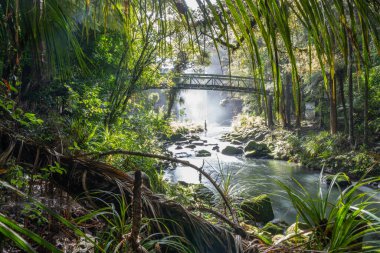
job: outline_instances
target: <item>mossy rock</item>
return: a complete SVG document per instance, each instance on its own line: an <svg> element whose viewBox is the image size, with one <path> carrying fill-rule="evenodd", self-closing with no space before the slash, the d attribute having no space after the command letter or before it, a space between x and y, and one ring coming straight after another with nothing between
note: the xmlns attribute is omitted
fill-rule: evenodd
<svg viewBox="0 0 380 253"><path fill-rule="evenodd" d="M257 235L259 233L260 229L258 227L248 224L244 222L241 222L240 225L244 230L245 231L250 234L253 235Z"/></svg>
<svg viewBox="0 0 380 253"><path fill-rule="evenodd" d="M195 149L196 147L196 145L192 144L188 144L190 145L186 145L185 148Z"/></svg>
<svg viewBox="0 0 380 253"><path fill-rule="evenodd" d="M195 141L199 141L200 140L200 136L196 135L191 135L190 138L190 140Z"/></svg>
<svg viewBox="0 0 380 253"><path fill-rule="evenodd" d="M270 151L270 150L266 144L262 143L258 143L255 141L249 141L245 147L244 148L245 153L245 157L250 158L271 158Z"/></svg>
<svg viewBox="0 0 380 253"><path fill-rule="evenodd" d="M309 227L306 223L298 222L299 223L294 223L287 228L285 233L286 235L295 234L299 234L305 232L303 231L309 228Z"/></svg>
<svg viewBox="0 0 380 253"><path fill-rule="evenodd" d="M336 185L343 188L350 186L352 183L349 177L344 173L340 174L339 174L336 179L335 184ZM333 182L334 178L337 175L328 175L324 177L327 184L329 185Z"/></svg>
<svg viewBox="0 0 380 253"><path fill-rule="evenodd" d="M283 232L283 228L277 225L272 223L273 222L269 222L261 229L264 231L268 232L273 235L278 234L284 233Z"/></svg>
<svg viewBox="0 0 380 253"><path fill-rule="evenodd" d="M274 219L274 215L272 205L270 198L265 194L263 194L256 197L251 198L242 202L241 205L241 209L243 212L243 214L246 219L250 219L256 222L261 222L266 223Z"/></svg>
<svg viewBox="0 0 380 253"><path fill-rule="evenodd" d="M230 155L230 156L234 155L238 155L243 154L243 150L240 147L228 146L226 147L222 150L222 154L226 155Z"/></svg>
<svg viewBox="0 0 380 253"><path fill-rule="evenodd" d="M197 141L191 141L191 144L198 146L203 146L204 144L205 143L201 140Z"/></svg>
<svg viewBox="0 0 380 253"><path fill-rule="evenodd" d="M246 152L254 150L265 152L269 153L270 151L267 145L263 143L259 143L255 141L251 140L253 141L249 141L244 148L245 153Z"/></svg>
<svg viewBox="0 0 380 253"><path fill-rule="evenodd" d="M193 186L194 192L194 197L196 200L199 199L207 203L212 203L214 199L214 193L207 187L202 184L197 184Z"/></svg>
<svg viewBox="0 0 380 253"><path fill-rule="evenodd" d="M242 142L237 140L233 140L232 139L231 144L236 145L242 145Z"/></svg>
<svg viewBox="0 0 380 253"><path fill-rule="evenodd" d="M270 154L269 153L256 150L250 150L252 151L248 151L244 153L245 157L248 158L260 158L269 159L274 157Z"/></svg>
<svg viewBox="0 0 380 253"><path fill-rule="evenodd" d="M196 157L207 157L211 156L211 152L210 152L206 150L202 149L203 150L196 151L195 154Z"/></svg>
<svg viewBox="0 0 380 253"><path fill-rule="evenodd" d="M179 133L175 133L170 136L170 141L174 142L181 141L186 141L187 139L183 134Z"/></svg>

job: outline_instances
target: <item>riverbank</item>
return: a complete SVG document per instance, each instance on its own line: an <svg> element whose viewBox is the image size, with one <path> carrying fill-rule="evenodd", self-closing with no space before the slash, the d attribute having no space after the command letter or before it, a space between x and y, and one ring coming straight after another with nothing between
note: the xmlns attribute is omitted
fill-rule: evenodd
<svg viewBox="0 0 380 253"><path fill-rule="evenodd" d="M363 148L352 149L347 139L343 134L332 135L325 131L321 131L310 126L303 126L301 130L297 132L280 128L276 128L270 129L266 127L263 119L259 117L253 117L242 115L233 121L232 132L222 136L222 140L238 144L245 148L249 145L253 149L265 150L265 152L257 152L257 158L271 158L299 163L303 167L315 170L319 170L324 169L324 171L331 174L335 174L339 172L344 172L352 179L358 179L366 173L372 176L380 175L380 167L379 162L380 158L380 154ZM251 156L245 150L245 156Z"/></svg>
<svg viewBox="0 0 380 253"><path fill-rule="evenodd" d="M244 127L239 120L230 128L217 130L216 127L209 127L209 133L189 134L181 135L182 140L172 142L169 150L174 157L178 157L200 167L214 178L224 194L239 215L239 225L248 233L272 245L286 245L290 247L310 242L310 225L297 222L300 217L297 208L288 197L278 182L282 182L291 189L293 193L302 195L302 190L298 192L300 184L311 197L303 201L315 204L316 201L323 201L323 197L318 198L318 191L329 191L331 203L339 198L341 193L338 187L329 188L328 176L319 184L320 173L288 161L293 157L292 151L293 147L289 141L294 135L291 131L273 130L267 129L259 118L251 118L252 122L246 122ZM167 195L173 200L189 207L197 215L206 219L214 224L223 226L223 222L210 212L218 212L232 220L219 194L205 178L199 177L199 173L191 168L179 165L175 168L166 171L170 185ZM374 191L363 185L357 191L361 193ZM206 156L197 156L200 150L208 151ZM219 152L211 148L216 146L220 148Z"/></svg>

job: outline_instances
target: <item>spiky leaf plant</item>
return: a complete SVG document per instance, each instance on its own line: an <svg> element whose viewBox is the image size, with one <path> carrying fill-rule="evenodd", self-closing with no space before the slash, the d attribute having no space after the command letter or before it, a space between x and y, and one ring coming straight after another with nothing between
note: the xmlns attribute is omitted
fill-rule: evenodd
<svg viewBox="0 0 380 253"><path fill-rule="evenodd" d="M380 248L380 244L379 240L372 240L371 237L380 235L380 218L373 207L379 204L375 196L379 194L379 190L369 191L361 191L360 188L367 185L372 182L379 181L380 178L374 178L362 179L357 183L346 188L343 191L339 188L340 194L336 197L331 196L333 187L339 187L336 182L338 177L344 176L340 173L334 176L328 190L324 189L323 178L321 173L319 184L319 191L316 197L312 195L296 180L292 179L298 187L293 188L283 182L276 180L278 184L287 194L303 223L306 223L312 233L307 248L314 250L322 250L328 252L377 252Z"/></svg>

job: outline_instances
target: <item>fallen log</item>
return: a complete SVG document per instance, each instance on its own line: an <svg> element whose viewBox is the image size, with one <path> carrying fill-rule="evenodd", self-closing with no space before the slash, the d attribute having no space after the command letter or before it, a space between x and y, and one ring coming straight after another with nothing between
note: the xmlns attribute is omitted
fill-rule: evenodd
<svg viewBox="0 0 380 253"><path fill-rule="evenodd" d="M83 204L89 203L84 200L83 196L88 196L88 193L94 191L107 191L118 193L122 190L126 197L128 202L131 203L133 194L132 190L134 181L129 175L107 164L89 159L74 158L60 154L47 147L37 145L32 141L19 136L15 137L6 130L0 128L0 160L3 166L10 158L16 159L17 163L31 167L35 170L57 162L67 171L64 175L53 174L52 178L57 185L62 188L68 193L76 199L80 195L79 201ZM243 252L242 246L244 243L239 236L221 227L212 224L199 217L194 215L179 204L173 201L167 200L162 196L153 194L149 189L143 186L141 189L142 199L142 209L144 217L155 218L167 221L165 225L170 230L171 234L180 236L185 238L190 242L197 252L204 253L220 253L222 252L235 253ZM158 226L156 232L160 232L160 227Z"/></svg>

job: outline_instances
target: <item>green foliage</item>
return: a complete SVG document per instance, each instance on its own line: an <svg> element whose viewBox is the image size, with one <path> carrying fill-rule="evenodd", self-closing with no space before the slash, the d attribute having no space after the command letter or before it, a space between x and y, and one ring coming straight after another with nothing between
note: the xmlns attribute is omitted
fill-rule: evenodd
<svg viewBox="0 0 380 253"><path fill-rule="evenodd" d="M358 178L369 170L371 175L376 175L380 170L379 166L374 155L364 149L352 151L348 142L344 135L340 134L332 135L325 131L315 134L310 134L300 138L296 135L291 135L287 140L290 144L292 148L291 160L300 162L305 166L312 168L319 168L323 166L330 169L335 172L344 172L354 177Z"/></svg>
<svg viewBox="0 0 380 253"><path fill-rule="evenodd" d="M90 214L80 217L76 220L78 224L80 224L94 218L100 218L105 222L106 227L97 233L97 244L102 249L101 252L128 252L130 249L128 238L132 228L131 220L129 216L130 213L128 209L130 208L124 195L120 195L109 192L100 192L95 194L94 200L102 202L107 207L91 212ZM140 234L142 237L140 244L150 252L156 248L154 247L166 247L164 248L175 250L175 252L192 252L188 246L186 240L177 236L171 236L170 233L165 225L165 221L163 221L152 219L147 219L143 217L141 226L140 227ZM160 225L163 230L163 232L159 234L151 234L151 227L156 225Z"/></svg>
<svg viewBox="0 0 380 253"><path fill-rule="evenodd" d="M21 166L12 164L9 164L9 169L7 172L6 177L9 178L11 184L18 188L19 189L21 189L26 188L24 187L28 185L28 183L25 177L23 168Z"/></svg>
<svg viewBox="0 0 380 253"><path fill-rule="evenodd" d="M36 114L28 112L26 112L17 106L16 102L13 100L7 97L0 94L0 116L6 118L5 116L9 117L20 124L21 125L28 128L37 127L43 124L44 121L36 116Z"/></svg>
<svg viewBox="0 0 380 253"><path fill-rule="evenodd" d="M8 239L12 241L18 248L26 252L31 252L36 253L37 251L34 246L32 246L28 240L33 241L37 245L46 249L50 252L58 253L62 252L54 246L39 235L38 235L12 220L5 215L0 212L0 236L3 235ZM70 222L54 211L34 198L27 196L26 194L4 181L0 180L0 186L5 188L13 192L23 199L28 199L29 202L28 207L25 211L27 215L31 215L31 217L35 218L42 222L46 221L45 215L48 214L78 236L82 236L86 237L85 233L84 233Z"/></svg>
<svg viewBox="0 0 380 253"><path fill-rule="evenodd" d="M37 250L26 240L22 236L22 235L28 238L36 243L50 252L57 253L63 252L57 249L57 248L47 241L40 236L29 230L25 228L21 225L12 220L0 213L0 237L3 236L12 241L18 248L24 252L33 253L37 253Z"/></svg>
<svg viewBox="0 0 380 253"><path fill-rule="evenodd" d="M319 191L317 196L312 195L298 182L294 178L293 180L299 187L293 188L278 180L276 181L287 194L302 221L307 224L308 228L312 233L308 243L308 249L317 250L324 250L330 252L346 252L350 251L365 252L375 252L380 249L379 241L363 240L364 237L378 234L380 230L380 217L377 216L373 204L376 203L374 196L380 191L362 192L358 188L379 180L379 178L362 179L357 184L349 186L336 197L330 196L337 179L341 174L334 175L330 186L326 192L323 188L322 177L321 173L319 184Z"/></svg>
<svg viewBox="0 0 380 253"><path fill-rule="evenodd" d="M61 165L57 162L55 162L54 165L49 165L49 166L45 168L41 168L42 179L43 178L47 179L53 174L57 174L62 175L66 173L66 170L60 166Z"/></svg>

